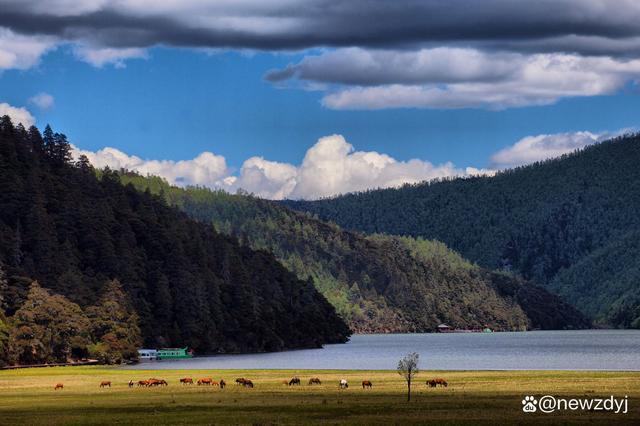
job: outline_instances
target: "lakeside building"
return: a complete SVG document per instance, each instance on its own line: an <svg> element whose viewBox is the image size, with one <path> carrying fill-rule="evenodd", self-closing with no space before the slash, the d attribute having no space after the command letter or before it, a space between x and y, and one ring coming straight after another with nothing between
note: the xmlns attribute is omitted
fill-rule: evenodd
<svg viewBox="0 0 640 426"><path fill-rule="evenodd" d="M169 359L182 359L189 358L193 357L193 353L187 347L183 348L173 348L151 349L139 349L138 354L140 361L147 361Z"/></svg>

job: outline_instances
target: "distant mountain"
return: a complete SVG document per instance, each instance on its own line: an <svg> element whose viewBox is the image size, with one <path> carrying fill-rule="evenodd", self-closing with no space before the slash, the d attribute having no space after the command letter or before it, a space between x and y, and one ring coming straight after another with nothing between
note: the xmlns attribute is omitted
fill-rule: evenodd
<svg viewBox="0 0 640 426"><path fill-rule="evenodd" d="M31 338L34 314L24 300L44 300L60 312L95 317L102 311L88 312L87 307L98 304L106 297L129 299L136 314L128 318L138 318L144 344L151 346L188 346L199 352L273 351L294 348L317 347L326 343L345 342L351 332L333 308L310 282L300 280L285 268L269 253L239 245L236 239L216 232L212 226L195 221L155 196L121 184L117 173L105 170L99 179L85 157L71 164L70 148L65 136L47 129L42 136L34 126L28 130L12 124L7 116L0 118L0 311L0 325L8 323L23 328L16 332L25 339L25 348L12 348L18 359L27 352L48 350L48 342ZM109 338L116 345L119 332L113 332ZM102 296L107 285L114 289L106 296ZM35 279L45 290L30 284ZM119 297L120 285L126 296Z"/></svg>
<svg viewBox="0 0 640 426"><path fill-rule="evenodd" d="M640 254L636 244L640 225L640 135L628 135L585 148L578 152L558 158L502 172L493 177L478 177L451 179L407 186L397 189L375 190L316 201L286 201L286 206L313 214L322 219L332 221L348 229L369 233L385 233L441 240L467 258L485 267L510 270L563 296L581 310L589 314L599 325L621 327L640 327L640 283L637 279Z"/></svg>
<svg viewBox="0 0 640 426"><path fill-rule="evenodd" d="M303 279L311 278L317 287L333 305L355 332L371 332L432 331L442 322L461 328L489 327L507 330L531 328L560 328L583 327L588 324L578 312L544 290L507 274L494 272L471 264L439 242L379 235L365 236L358 233L344 231L337 226L288 209L272 202L245 195L234 195L202 188L175 188L159 177L143 177L133 173L124 173L120 178L124 182L163 196L169 203L179 207L198 220L213 224L220 232L235 236L246 245L273 253L287 268Z"/></svg>

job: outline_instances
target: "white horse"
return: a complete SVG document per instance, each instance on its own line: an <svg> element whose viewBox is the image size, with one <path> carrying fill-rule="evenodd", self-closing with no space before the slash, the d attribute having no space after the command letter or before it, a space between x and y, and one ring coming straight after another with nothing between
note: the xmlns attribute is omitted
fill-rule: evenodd
<svg viewBox="0 0 640 426"><path fill-rule="evenodd" d="M348 383L346 379L341 379L340 382L340 389L344 389L348 388Z"/></svg>

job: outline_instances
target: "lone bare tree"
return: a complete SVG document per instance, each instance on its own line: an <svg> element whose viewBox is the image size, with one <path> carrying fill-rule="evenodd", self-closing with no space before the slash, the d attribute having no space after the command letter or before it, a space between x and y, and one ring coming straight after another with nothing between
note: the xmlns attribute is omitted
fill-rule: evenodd
<svg viewBox="0 0 640 426"><path fill-rule="evenodd" d="M419 372L418 364L419 358L419 354L414 352L408 354L398 362L397 371L407 382L408 389L407 400L410 401L411 397L411 384L412 380Z"/></svg>

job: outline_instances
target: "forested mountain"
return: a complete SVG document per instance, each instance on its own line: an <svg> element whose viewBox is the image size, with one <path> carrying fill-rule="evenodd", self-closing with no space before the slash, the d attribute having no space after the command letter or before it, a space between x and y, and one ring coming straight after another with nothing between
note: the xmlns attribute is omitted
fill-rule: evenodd
<svg viewBox="0 0 640 426"><path fill-rule="evenodd" d="M570 155L502 172L493 177L459 178L407 186L397 189L375 190L316 201L286 201L287 206L314 214L323 219L335 222L346 228L369 233L388 233L441 240L465 257L485 267L511 270L564 296L582 310L590 314L598 324L620 327L638 327L640 323L640 283L637 279L640 251L637 247L637 237L640 228L640 136L636 134L618 138L585 148Z"/></svg>
<svg viewBox="0 0 640 426"><path fill-rule="evenodd" d="M579 313L544 290L507 274L493 272L473 265L437 241L376 235L367 237L357 233L344 231L337 226L285 208L275 203L246 195L236 195L200 188L175 188L159 177L143 177L133 173L121 173L121 180L138 188L162 195L171 204L176 205L198 220L213 224L221 232L238 237L240 241L254 248L270 251L289 269L302 278L309 277L356 332L432 331L442 322L458 327L489 327L506 330L532 328L554 328L583 327L587 325Z"/></svg>
<svg viewBox="0 0 640 426"><path fill-rule="evenodd" d="M48 126L42 136L34 126L27 131L20 125L14 126L6 115L0 119L0 315L0 354L14 362L31 362L61 360L95 351L103 355L111 349L138 343L136 336L149 346L188 346L200 353L226 351L269 351L289 348L312 347L331 342L344 342L350 333L348 328L310 281L302 281L283 267L270 253L239 245L236 239L219 233L211 226L193 220L158 197L121 184L117 173L105 170L99 179L85 157L72 164L69 145L64 134L53 133Z"/></svg>

